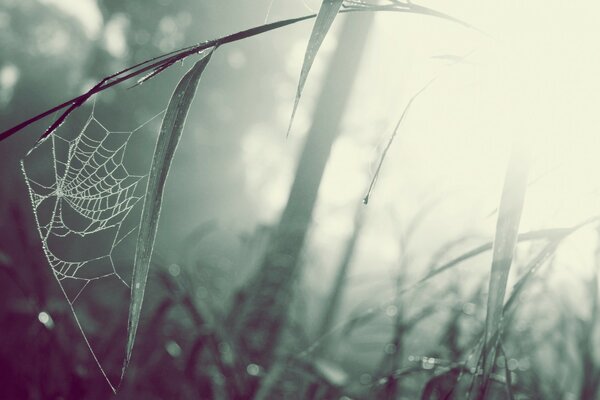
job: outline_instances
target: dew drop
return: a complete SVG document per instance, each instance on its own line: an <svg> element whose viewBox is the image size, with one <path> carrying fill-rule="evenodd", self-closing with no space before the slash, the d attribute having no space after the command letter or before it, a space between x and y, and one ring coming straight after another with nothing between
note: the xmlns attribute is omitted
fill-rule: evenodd
<svg viewBox="0 0 600 400"><path fill-rule="evenodd" d="M170 264L168 268L169 274L174 277L175 277L179 276L181 271L181 267L177 264Z"/></svg>
<svg viewBox="0 0 600 400"><path fill-rule="evenodd" d="M387 343L384 348L384 352L387 354L393 354L395 353L397 349L396 345L392 343Z"/></svg>
<svg viewBox="0 0 600 400"><path fill-rule="evenodd" d="M252 376L258 376L260 373L260 366L256 365L258 364L250 363L252 364L248 364L246 368L247 373Z"/></svg>
<svg viewBox="0 0 600 400"><path fill-rule="evenodd" d="M436 359L435 358L423 357L422 362L422 368L428 370L433 369L435 366Z"/></svg>
<svg viewBox="0 0 600 400"><path fill-rule="evenodd" d="M176 358L180 356L182 352L182 350L178 343L172 340L169 340L165 345L165 349L169 355L170 355L174 358Z"/></svg>
<svg viewBox="0 0 600 400"><path fill-rule="evenodd" d="M47 329L52 329L54 326L54 322L51 316L47 312L43 311L41 311L38 315L38 321L44 325Z"/></svg>
<svg viewBox="0 0 600 400"><path fill-rule="evenodd" d="M386 315L389 317L393 317L397 315L398 313L398 309L395 305L391 305L386 308Z"/></svg>
<svg viewBox="0 0 600 400"><path fill-rule="evenodd" d="M509 370L512 371L516 370L517 369L519 365L519 361L516 359L512 358L508 360L507 365Z"/></svg>

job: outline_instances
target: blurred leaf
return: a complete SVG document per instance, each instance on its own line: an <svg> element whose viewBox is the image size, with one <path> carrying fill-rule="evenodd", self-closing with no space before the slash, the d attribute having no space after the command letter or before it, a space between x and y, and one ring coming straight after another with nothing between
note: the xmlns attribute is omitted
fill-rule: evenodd
<svg viewBox="0 0 600 400"><path fill-rule="evenodd" d="M493 255L490 279L484 338L484 346L482 352L482 364L483 368L482 387L484 393L494 364L496 348L495 338L500 337L496 334L502 323L504 300L508 278L515 248L518 238L518 232L527 185L527 179L529 167L529 147L525 144L514 146L505 178L500 204L493 249Z"/></svg>
<svg viewBox="0 0 600 400"><path fill-rule="evenodd" d="M180 81L174 91L169 102L162 124L151 165L136 248L131 291L131 299L129 311L127 351L122 373L124 373L130 360L140 316L150 262L155 240L160 212L164 187L172 160L184 127L186 118L197 88L200 78L210 59L214 48L207 51L203 56L184 76Z"/></svg>
<svg viewBox="0 0 600 400"><path fill-rule="evenodd" d="M318 51L337 14L342 6L343 0L323 0L316 19L307 48L304 59L291 117L287 133L289 134L305 83L310 70L316 57Z"/></svg>

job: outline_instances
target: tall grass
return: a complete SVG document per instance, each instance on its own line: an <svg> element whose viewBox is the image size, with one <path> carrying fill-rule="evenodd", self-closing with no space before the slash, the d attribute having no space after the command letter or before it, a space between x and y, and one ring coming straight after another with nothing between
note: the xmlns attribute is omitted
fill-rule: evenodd
<svg viewBox="0 0 600 400"><path fill-rule="evenodd" d="M537 277L570 235L599 222L596 216L573 226L520 233L520 220L527 188L528 151L517 150L509 163L499 205L495 235L469 249L460 237L442 247L421 279L411 281L407 272L413 268L408 242L431 207L425 207L402 227L400 256L393 280L392 299L360 309L339 324L342 299L349 294L348 276L366 219L364 209L359 209L334 281L323 303L323 317L313 333L304 317L296 325L291 317L300 315L295 286L304 266L302 256L323 175L340 128L375 11L403 12L433 16L470 26L443 13L408 2L391 1L376 5L353 1L323 0L319 13L266 24L152 58L104 78L84 94L56 106L0 133L0 141L53 113L62 112L39 139L49 138L76 109L98 93L136 78L138 85L155 78L180 60L200 54L200 60L182 77L169 100L151 164L136 246L130 302L124 309L117 299L109 299L117 313L128 309L126 355L122 371L129 370L117 394L123 398L306 399L358 398L397 399L504 398L513 399L546 398L554 393L578 391L580 400L597 398L600 388L600 363L592 350L596 342L600 249L596 253L594 274L586 285L591 312L587 318L577 320L575 341L557 356L581 370L578 387L547 389L554 383L540 373L544 366L540 341L546 338L531 325L523 330L535 337L530 348L520 347L515 327L520 319L527 318L521 298L534 292ZM289 132L313 63L330 28L340 13L357 13L345 21L341 37L327 73L283 214L271 232L263 256L243 288L231 287L226 300L232 306L218 309L198 296L187 273L152 260L165 183L201 77L219 47L307 20L316 19L303 61L288 128ZM92 368L66 308L50 278L44 260L26 257L36 242L25 229L24 204L17 203L2 215L3 227L16 227L10 243L0 245L0 271L7 277L2 282L3 326L12 326L0 354L0 364L11 366L1 373L0 387L9 398L106 398L102 377ZM380 358L369 371L353 365L343 358L354 353L352 339L368 328L387 336L376 340ZM468 294L455 276L441 280L469 261L491 273ZM366 206L387 153L411 104L432 81L411 97L393 131L362 202ZM119 322L109 329L95 332L105 353L112 353ZM91 325L108 314L98 298L87 300L86 309ZM438 336L434 344L408 345L417 336L434 329ZM513 257L519 244L529 244L535 251L524 261ZM145 297L150 316L141 335L142 304ZM33 368L21 368L17 360L29 357L40 361ZM511 291L508 277L520 270ZM491 265L478 259L491 251ZM140 358L131 361L135 343ZM559 310L562 319L569 319L568 310ZM192 240L204 240L204 233ZM574 361L564 360L574 354Z"/></svg>

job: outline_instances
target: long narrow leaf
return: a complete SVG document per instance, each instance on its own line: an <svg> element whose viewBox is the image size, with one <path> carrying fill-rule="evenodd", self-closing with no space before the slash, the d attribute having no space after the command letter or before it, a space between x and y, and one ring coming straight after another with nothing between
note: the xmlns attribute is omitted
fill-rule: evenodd
<svg viewBox="0 0 600 400"><path fill-rule="evenodd" d="M311 35L309 40L302 67L295 99L292 113L289 124L287 134L291 129L296 111L310 70L322 43L332 24L342 5L343 0L323 0L315 21Z"/></svg>
<svg viewBox="0 0 600 400"><path fill-rule="evenodd" d="M137 240L131 290L131 299L129 311L127 350L123 370L123 374L130 360L138 326L151 257L154 245L161 208L164 187L173 157L181 136L187 115L196 91L201 76L210 59L214 49L210 49L183 77L173 92L163 119L153 158L148 180L146 195L143 207L140 227Z"/></svg>
<svg viewBox="0 0 600 400"><path fill-rule="evenodd" d="M493 255L490 279L482 359L483 368L482 389L484 394L494 364L497 345L492 339L500 337L494 333L500 330L502 321L504 301L507 283L514 252L518 237L518 233L527 184L527 179L529 167L529 145L516 145L513 150L506 174L500 203L493 248Z"/></svg>
<svg viewBox="0 0 600 400"><path fill-rule="evenodd" d="M424 277L402 290L403 293L422 285L434 277L460 264L465 261L491 250L493 247L493 242L487 242L468 251L436 268L431 271ZM573 228L553 228L549 229L545 229L523 233L517 236L517 241L522 242L522 241L545 240L555 240L564 238L573 231Z"/></svg>

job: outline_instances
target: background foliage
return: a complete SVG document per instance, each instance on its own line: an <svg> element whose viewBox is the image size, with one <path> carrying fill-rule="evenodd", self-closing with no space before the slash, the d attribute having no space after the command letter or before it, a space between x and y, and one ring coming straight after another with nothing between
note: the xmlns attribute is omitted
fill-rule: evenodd
<svg viewBox="0 0 600 400"><path fill-rule="evenodd" d="M509 281L503 338L488 398L554 399L596 399L600 382L597 323L599 250L594 220L575 232L548 230L572 227L597 214L597 138L587 133L597 126L594 68L599 63L592 42L594 8L470 3L462 0L442 10L482 27L486 34L445 21L413 15L376 15L364 50L353 59L361 60L334 138L300 260L298 279L281 293L289 298L279 311L287 317L280 351L268 361L258 360L245 346L255 332L240 323L255 300L260 281L252 280L278 230L279 215L291 202L288 196L304 144L321 115L332 115L339 87L328 85L328 70L344 40L342 20L357 23L366 16L339 17L315 60L289 139L284 139L312 23L302 23L219 48L204 73L169 177L141 322L131 364L117 398L373 398L440 399L453 388L458 396L469 388L485 323L496 214L512 139L533 130L533 159L520 232L528 232L518 246ZM204 2L181 0L81 1L78 7L61 6L59 1L5 0L0 5L0 128L7 128L48 107L80 94L106 75L134 63L194 42L218 37L263 23L268 12L269 22L318 10L320 1L232 1ZM0 388L4 398L106 398L112 395L86 346L43 255L18 163L49 123L45 121L0 144L0 316ZM114 130L133 130L165 108L171 91L192 64L187 60L137 88L117 87L96 98L96 117ZM121 332L127 322L128 298L98 291L86 299L83 321L113 370L121 367ZM436 81L415 101L388 156L368 206L361 202L391 132L408 100L436 75ZM127 160L138 171L148 167L159 125L153 121ZM79 109L62 128L78 132L92 107ZM557 19L570 28L564 31L553 27Z"/></svg>

